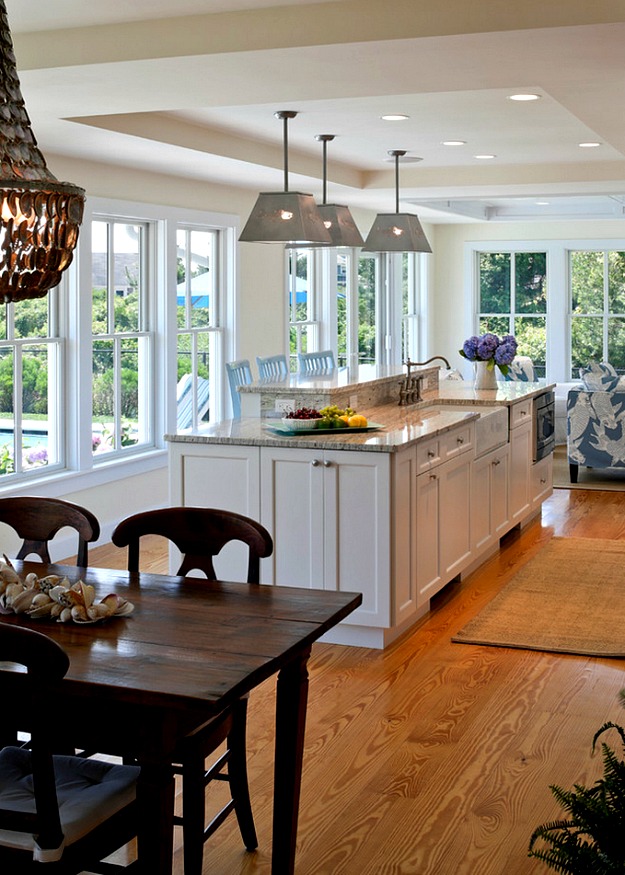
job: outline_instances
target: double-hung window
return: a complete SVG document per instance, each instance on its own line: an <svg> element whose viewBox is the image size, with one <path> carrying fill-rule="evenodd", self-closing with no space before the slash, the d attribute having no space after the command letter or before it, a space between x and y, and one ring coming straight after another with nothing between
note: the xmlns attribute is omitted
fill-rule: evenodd
<svg viewBox="0 0 625 875"><path fill-rule="evenodd" d="M59 468L63 460L62 373L63 343L59 335L58 291L54 290L44 297L0 306L0 476L40 474L42 468Z"/></svg>
<svg viewBox="0 0 625 875"><path fill-rule="evenodd" d="M95 459L114 454L122 454L135 447L146 447L154 444L152 399L153 373L153 342L150 330L150 292L149 271L150 223L103 217L92 221L92 320L93 342L92 367L92 448Z"/></svg>
<svg viewBox="0 0 625 875"><path fill-rule="evenodd" d="M518 345L518 354L531 357L538 377L545 377L547 338L547 256L545 251L498 251L494 252L479 252L478 257L478 311L479 333L491 332L500 336L510 334L515 335Z"/></svg>
<svg viewBox="0 0 625 875"><path fill-rule="evenodd" d="M315 262L315 251L306 249L290 249L287 255L287 270L289 317L290 371L298 371L297 355L302 352L315 351L318 347L317 294Z"/></svg>

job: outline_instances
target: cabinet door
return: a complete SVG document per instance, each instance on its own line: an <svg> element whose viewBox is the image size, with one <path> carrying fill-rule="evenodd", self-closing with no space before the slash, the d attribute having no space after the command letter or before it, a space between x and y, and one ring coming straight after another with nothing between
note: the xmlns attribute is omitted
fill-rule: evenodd
<svg viewBox="0 0 625 875"><path fill-rule="evenodd" d="M514 525L522 521L530 509L530 479L532 448L532 423L531 419L510 431L510 522Z"/></svg>
<svg viewBox="0 0 625 875"><path fill-rule="evenodd" d="M510 447L508 444L498 449L492 454L492 470L491 493L492 519L496 540L500 539L510 529L510 509L509 490L510 478L509 471Z"/></svg>
<svg viewBox="0 0 625 875"><path fill-rule="evenodd" d="M392 462L392 507L391 511L393 522L391 550L392 548L392 625L399 625L416 613L418 602L417 595L416 544L417 522L417 503L416 499L418 460L415 447L395 453Z"/></svg>
<svg viewBox="0 0 625 875"><path fill-rule="evenodd" d="M416 532L417 600L419 607L426 603L443 585L440 569L440 549L439 528L440 506L440 488L439 467L429 472L421 474L417 477L416 500Z"/></svg>
<svg viewBox="0 0 625 875"><path fill-rule="evenodd" d="M532 466L532 473L531 482L532 486L531 495L533 507L538 507L553 493L553 454L550 454Z"/></svg>
<svg viewBox="0 0 625 875"><path fill-rule="evenodd" d="M347 619L347 623L381 626L390 626L390 591L391 585L390 544L391 532L390 509L390 454L352 451L328 451L324 453L322 467L324 487L323 508L324 554L324 585L326 589L361 592L363 596L362 605Z"/></svg>
<svg viewBox="0 0 625 875"><path fill-rule="evenodd" d="M445 584L462 571L470 562L472 555L471 530L471 477L473 462L473 453L465 453L440 467L439 471L441 480L440 499L440 528L439 532L440 548L441 575Z"/></svg>
<svg viewBox="0 0 625 875"><path fill-rule="evenodd" d="M323 452L290 448L284 449L263 447L261 451L261 523L271 532L274 542L274 553L267 561L262 582L318 589L324 588L323 475Z"/></svg>
<svg viewBox="0 0 625 875"><path fill-rule="evenodd" d="M260 452L258 447L185 443L171 443L169 450L170 484L170 496L172 505L196 506L219 508L242 514L260 520ZM247 576L247 548L241 543L234 542L225 546L214 562L217 575L223 579L245 580ZM180 564L180 553L172 546L170 550L170 570L174 571Z"/></svg>
<svg viewBox="0 0 625 875"><path fill-rule="evenodd" d="M509 515L509 484L508 480L509 444L492 451L474 462L472 477L471 512L471 529L473 549L477 555L487 549L500 539L507 530Z"/></svg>

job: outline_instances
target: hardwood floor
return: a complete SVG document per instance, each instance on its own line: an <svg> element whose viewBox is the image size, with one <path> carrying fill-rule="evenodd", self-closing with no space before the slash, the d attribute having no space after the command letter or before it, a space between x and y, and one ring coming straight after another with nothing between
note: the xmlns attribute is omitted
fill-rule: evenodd
<svg viewBox="0 0 625 875"><path fill-rule="evenodd" d="M543 507L542 519L505 537L500 552L464 582L450 584L435 600L430 613L411 634L384 652L320 644L313 649L296 872L300 875L527 875L550 871L526 855L533 827L562 813L548 789L552 782L566 787L594 781L601 771L600 759L589 754L593 732L606 720L625 723L617 692L625 685L623 661L454 644L449 637L477 612L552 536L625 539L625 501L622 493L557 490ZM253 855L244 851L234 819L226 823L205 847L205 875L266 875L270 869L274 683L267 683L251 697L248 741L250 781L260 847ZM123 563L123 552L105 546L91 551L91 564ZM158 570L162 549L154 544L152 569ZM175 873L182 875L182 858L177 844Z"/></svg>

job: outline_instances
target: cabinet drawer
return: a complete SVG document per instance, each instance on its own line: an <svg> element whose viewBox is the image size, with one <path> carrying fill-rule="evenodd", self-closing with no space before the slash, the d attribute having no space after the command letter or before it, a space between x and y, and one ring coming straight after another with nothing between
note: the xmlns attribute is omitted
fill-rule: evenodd
<svg viewBox="0 0 625 875"><path fill-rule="evenodd" d="M471 422L466 425L448 432L441 436L441 454L444 461L452 458L473 448L473 441L474 427Z"/></svg>
<svg viewBox="0 0 625 875"><path fill-rule="evenodd" d="M532 400L529 399L522 402L519 402L511 406L510 411L510 428L515 428L530 420L532 413Z"/></svg>
<svg viewBox="0 0 625 875"><path fill-rule="evenodd" d="M417 474L424 472L441 463L443 460L441 453L441 438L437 436L429 439L421 443L417 444Z"/></svg>

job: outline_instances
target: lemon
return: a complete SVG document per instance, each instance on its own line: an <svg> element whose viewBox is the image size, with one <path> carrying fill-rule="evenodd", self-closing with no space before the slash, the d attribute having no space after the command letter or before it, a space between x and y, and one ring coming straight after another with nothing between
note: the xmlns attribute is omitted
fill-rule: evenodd
<svg viewBox="0 0 625 875"><path fill-rule="evenodd" d="M367 418L360 414L355 414L349 417L348 422L349 427L366 427L368 424Z"/></svg>

